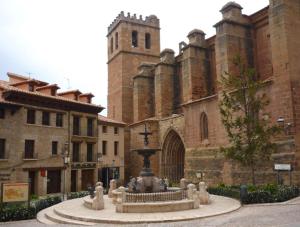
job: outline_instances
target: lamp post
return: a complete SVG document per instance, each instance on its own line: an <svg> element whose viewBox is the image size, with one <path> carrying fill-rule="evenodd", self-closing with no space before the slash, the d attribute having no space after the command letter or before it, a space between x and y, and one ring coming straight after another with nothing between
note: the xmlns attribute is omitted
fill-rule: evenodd
<svg viewBox="0 0 300 227"><path fill-rule="evenodd" d="M63 200L66 200L66 175L67 167L70 161L69 152L69 143L67 142L63 144L65 145L64 146L62 151L62 155L64 167L64 171L63 184Z"/></svg>

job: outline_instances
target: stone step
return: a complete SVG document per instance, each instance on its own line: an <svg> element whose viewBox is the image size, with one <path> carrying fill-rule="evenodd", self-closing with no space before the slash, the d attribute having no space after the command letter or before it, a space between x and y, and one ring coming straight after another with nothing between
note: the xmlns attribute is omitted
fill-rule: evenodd
<svg viewBox="0 0 300 227"><path fill-rule="evenodd" d="M58 224L48 219L45 215L45 214L50 208L53 209L52 207L49 208L45 208L47 209L42 210L38 213L36 218L37 220L38 221L44 224L52 225L56 224Z"/></svg>
<svg viewBox="0 0 300 227"><path fill-rule="evenodd" d="M60 216L54 212L54 207L56 206L54 206L46 209L45 210L43 213L44 215L44 219L40 220L39 221L43 222L41 223L50 224L59 224L57 223L64 224L80 225L87 226L91 226L96 224L96 223L80 221L78 220L74 220Z"/></svg>

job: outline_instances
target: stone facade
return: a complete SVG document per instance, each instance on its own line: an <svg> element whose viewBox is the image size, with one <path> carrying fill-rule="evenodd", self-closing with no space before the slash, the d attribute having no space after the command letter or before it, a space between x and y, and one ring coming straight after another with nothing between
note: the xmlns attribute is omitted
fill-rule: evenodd
<svg viewBox="0 0 300 227"><path fill-rule="evenodd" d="M98 118L98 134L99 132L98 141L98 150L101 155L100 161L101 163L101 168L99 176L99 181L103 182L103 185L108 188L110 182L112 178L117 180L118 185L122 185L124 181L124 133L125 123L116 121L100 115Z"/></svg>
<svg viewBox="0 0 300 227"><path fill-rule="evenodd" d="M97 157L98 149L97 144L98 140L97 119L98 113L104 108L90 103L92 94L82 94L78 91L74 91L63 93L57 93L58 85L49 85L45 82L39 81L14 74L8 73L9 81L0 81L0 109L4 114L0 121L0 137L4 144L1 148L0 169L0 182L30 182L30 194L45 195L51 193L77 191L84 190L90 184L94 184L97 179L98 167ZM78 153L74 151L74 144L78 144ZM74 125L74 118L78 119L78 127Z"/></svg>
<svg viewBox="0 0 300 227"><path fill-rule="evenodd" d="M236 73L232 63L233 58L240 54L243 61L250 67L254 67L259 77L265 84L264 90L270 99L270 104L266 110L272 122L276 123L280 117L284 118L285 126L291 125L288 131L277 137L278 151L270 162L261 164L256 173L257 183L270 182L276 182L277 173L273 169L274 163L290 163L293 167L292 177L293 183L300 184L299 171L300 154L299 145L300 134L299 129L300 110L299 85L300 65L295 62L299 59L300 49L300 2L295 0L270 0L270 5L251 15L242 15L242 7L234 2L229 2L220 10L223 19L214 25L216 29L216 35L209 38L205 38L205 33L199 29L192 30L188 35L189 43L180 42L180 53L176 57L171 49L165 49L159 54L159 20L154 16L150 16L154 21L138 19L134 17L125 17L122 12L109 28L108 33L109 52L108 57L108 111L111 118L123 121L129 125L128 132L124 137L131 143L125 146L125 161L126 175L137 175L141 167L141 159L129 150L142 147L142 140L138 134L145 123L150 127L153 134L150 138L150 146L162 149L152 159L153 171L162 177L169 177L172 181L176 181L182 177L194 182L198 181L195 172L200 171L205 172L205 181L211 184L225 183L234 184L250 182L248 169L225 159L219 151L219 147L229 143L223 126L221 122L218 105L220 100L222 88L218 81L223 72ZM111 38L115 36L118 31L118 38L122 42L117 49L110 52ZM145 35L148 31L151 35L151 49L144 49ZM285 184L289 184L289 176L288 172L282 172L281 176ZM136 37L138 33L140 46L131 45Z"/></svg>

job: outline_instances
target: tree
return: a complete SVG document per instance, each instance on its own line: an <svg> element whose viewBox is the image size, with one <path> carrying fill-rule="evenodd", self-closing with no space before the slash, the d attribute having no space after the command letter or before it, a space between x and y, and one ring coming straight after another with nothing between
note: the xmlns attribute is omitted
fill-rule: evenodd
<svg viewBox="0 0 300 227"><path fill-rule="evenodd" d="M276 150L276 145L271 139L280 131L279 127L271 124L267 113L265 113L265 107L269 104L269 100L266 94L262 91L263 83L257 79L255 69L246 67L242 62L240 57L236 57L233 62L234 65L237 72L235 75L226 72L221 77L221 84L223 88L221 101L219 106L221 115L221 119L227 133L229 141L229 146L221 147L221 152L223 152L226 158L235 160L251 169L252 183L255 184L255 167L259 162L270 159L272 153Z"/></svg>

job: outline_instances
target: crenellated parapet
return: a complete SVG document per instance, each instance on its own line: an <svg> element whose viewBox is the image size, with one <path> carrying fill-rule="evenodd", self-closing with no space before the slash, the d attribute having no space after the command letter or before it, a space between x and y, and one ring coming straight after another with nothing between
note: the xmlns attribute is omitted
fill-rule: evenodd
<svg viewBox="0 0 300 227"><path fill-rule="evenodd" d="M109 26L108 29L108 35L110 34L119 23L123 21L127 22L134 23L142 25L147 26L158 28L159 28L159 19L154 15L146 16L144 20L142 15L141 14L138 18L136 14L131 15L129 12L126 16L123 10L119 14Z"/></svg>

